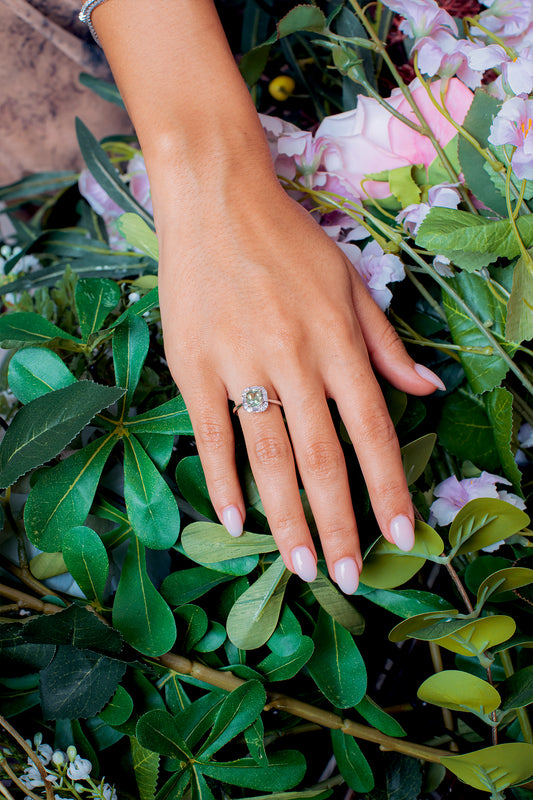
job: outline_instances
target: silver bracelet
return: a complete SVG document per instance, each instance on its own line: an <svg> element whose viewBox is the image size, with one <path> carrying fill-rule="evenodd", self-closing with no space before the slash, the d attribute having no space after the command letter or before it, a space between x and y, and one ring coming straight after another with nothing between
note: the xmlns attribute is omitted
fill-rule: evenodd
<svg viewBox="0 0 533 800"><path fill-rule="evenodd" d="M79 14L80 21L87 24L95 41L100 45L99 39L95 29L92 23L91 16L93 12L99 5L103 4L107 0L86 0L83 5Z"/></svg>

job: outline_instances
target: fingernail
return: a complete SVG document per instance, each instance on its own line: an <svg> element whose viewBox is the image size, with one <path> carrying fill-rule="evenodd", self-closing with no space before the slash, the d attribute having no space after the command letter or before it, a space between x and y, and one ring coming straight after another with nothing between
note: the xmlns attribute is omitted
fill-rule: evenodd
<svg viewBox="0 0 533 800"><path fill-rule="evenodd" d="M336 582L343 593L350 595L356 591L359 583L359 572L355 560L349 557L345 557L336 562L334 566L334 574Z"/></svg>
<svg viewBox="0 0 533 800"><path fill-rule="evenodd" d="M233 537L239 537L243 531L243 523L239 509L235 505L230 505L225 508L222 513L222 521L229 534Z"/></svg>
<svg viewBox="0 0 533 800"><path fill-rule="evenodd" d="M395 544L403 551L410 551L414 544L415 538L413 525L410 519L406 516L402 515L397 515L392 521L390 525L390 534Z"/></svg>
<svg viewBox="0 0 533 800"><path fill-rule="evenodd" d="M294 548L291 552L291 559L294 570L303 581L308 582L312 582L316 579L317 573L316 561L310 549L305 546L301 546Z"/></svg>
<svg viewBox="0 0 533 800"><path fill-rule="evenodd" d="M437 388L445 392L446 388L445 385L438 375L437 375L431 370L425 366L417 363L413 366L418 375L432 384Z"/></svg>

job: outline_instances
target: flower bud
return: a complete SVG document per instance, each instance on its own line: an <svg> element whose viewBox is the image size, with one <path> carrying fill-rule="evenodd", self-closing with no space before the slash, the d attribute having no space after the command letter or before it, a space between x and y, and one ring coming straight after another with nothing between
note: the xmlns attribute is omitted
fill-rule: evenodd
<svg viewBox="0 0 533 800"><path fill-rule="evenodd" d="M73 745L69 745L71 746L67 747L66 754L69 761L72 762L74 761L77 755L77 751L75 746Z"/></svg>

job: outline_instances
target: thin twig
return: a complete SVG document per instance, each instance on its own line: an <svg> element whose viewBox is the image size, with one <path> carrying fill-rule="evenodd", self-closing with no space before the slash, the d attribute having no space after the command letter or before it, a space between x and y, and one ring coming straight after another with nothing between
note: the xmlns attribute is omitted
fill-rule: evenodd
<svg viewBox="0 0 533 800"><path fill-rule="evenodd" d="M47 800L54 800L54 793L50 781L47 780L48 774L43 764L36 754L23 738L9 722L0 714L0 724L12 737L31 760L37 769L43 781L46 793Z"/></svg>

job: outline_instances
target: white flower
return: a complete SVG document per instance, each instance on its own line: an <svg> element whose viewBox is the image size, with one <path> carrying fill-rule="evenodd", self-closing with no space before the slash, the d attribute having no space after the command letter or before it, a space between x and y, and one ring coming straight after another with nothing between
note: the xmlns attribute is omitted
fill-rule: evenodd
<svg viewBox="0 0 533 800"><path fill-rule="evenodd" d="M117 794L115 788L109 784L104 784L102 788L102 795L105 800L117 800Z"/></svg>
<svg viewBox="0 0 533 800"><path fill-rule="evenodd" d="M73 761L72 760L67 769L67 775L72 780L83 780L90 775L92 768L92 763L87 759L83 759L77 754Z"/></svg>

